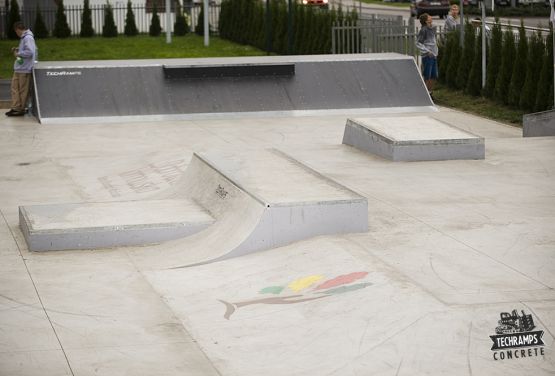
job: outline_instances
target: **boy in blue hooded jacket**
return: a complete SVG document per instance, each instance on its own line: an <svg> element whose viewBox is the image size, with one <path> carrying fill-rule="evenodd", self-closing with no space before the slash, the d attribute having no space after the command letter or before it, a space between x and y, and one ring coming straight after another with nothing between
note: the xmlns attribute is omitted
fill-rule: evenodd
<svg viewBox="0 0 555 376"><path fill-rule="evenodd" d="M5 114L8 116L23 116L26 111L26 106L29 95L32 78L32 72L35 60L36 52L36 48L33 33L24 26L23 22L18 22L14 23L14 29L20 40L18 48L11 48L16 60L14 63L14 73L11 84L11 92L12 100L11 109Z"/></svg>

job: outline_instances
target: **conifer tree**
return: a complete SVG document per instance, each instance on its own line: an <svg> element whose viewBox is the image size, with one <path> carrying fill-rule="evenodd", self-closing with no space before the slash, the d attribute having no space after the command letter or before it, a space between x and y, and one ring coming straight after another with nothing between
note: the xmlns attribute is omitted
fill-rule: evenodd
<svg viewBox="0 0 555 376"><path fill-rule="evenodd" d="M136 24L134 12L133 12L131 0L128 0L127 4L126 15L124 31L124 34L129 37L138 35L138 30Z"/></svg>
<svg viewBox="0 0 555 376"><path fill-rule="evenodd" d="M324 23L325 16L328 12L317 11L315 15L314 25L315 29L319 31L313 40L311 47L311 51L315 54L328 53L330 52L322 52L322 42L327 38L323 31L326 31L326 27ZM360 41L359 37L356 41ZM357 50L359 47L357 45Z"/></svg>
<svg viewBox="0 0 555 376"><path fill-rule="evenodd" d="M322 32L321 41L319 49L319 53L323 54L327 54L331 53L331 44L332 22L333 22L331 17L332 15L331 11L327 10L329 11L321 12L321 22Z"/></svg>
<svg viewBox="0 0 555 376"><path fill-rule="evenodd" d="M251 3L247 0L237 0L238 4L237 8L235 11L236 15L235 19L236 25L237 38L236 40L240 43L248 43L249 37L248 33L248 28L247 23L250 21L247 19L248 9ZM270 6L274 7L276 2L272 1ZM274 17L277 15L272 10L272 16ZM204 19L201 21L204 22ZM204 6L203 9L204 12Z"/></svg>
<svg viewBox="0 0 555 376"><path fill-rule="evenodd" d="M80 35L82 37L90 37L94 36L94 30L92 24L92 20L91 11L89 3L89 0L84 0L84 5L83 9L81 26Z"/></svg>
<svg viewBox="0 0 555 376"><path fill-rule="evenodd" d="M113 9L108 0L104 8L104 23L102 32L102 36L110 38L113 37L117 37L118 32L117 31L117 27L114 20Z"/></svg>
<svg viewBox="0 0 555 376"><path fill-rule="evenodd" d="M544 111L553 108L553 34L552 27L546 40L544 57L538 82L538 86L534 111L537 112Z"/></svg>
<svg viewBox="0 0 555 376"><path fill-rule="evenodd" d="M450 51L449 54L450 55L449 62L446 73L446 81L448 86L454 90L457 86L457 73L459 68L460 60L462 53L462 49L459 43L459 37L460 33L458 30L454 33L452 33L452 38L455 39Z"/></svg>
<svg viewBox="0 0 555 376"><path fill-rule="evenodd" d="M273 0L272 3L272 12L271 12L273 28L273 43L272 41L273 50L279 54L285 54L286 52L287 20L287 16L284 2L280 0Z"/></svg>
<svg viewBox="0 0 555 376"><path fill-rule="evenodd" d="M520 102L521 92L523 87L526 74L526 66L528 50L528 44L523 22L521 20L521 26L519 29L519 39L509 88L508 99L508 104L514 107L518 107Z"/></svg>
<svg viewBox="0 0 555 376"><path fill-rule="evenodd" d="M294 46L293 51L294 49L294 54L302 54L302 41L304 37L305 33L305 17L306 7L300 3L295 3L295 10L294 21L295 27ZM332 12L336 12L333 9Z"/></svg>
<svg viewBox="0 0 555 376"><path fill-rule="evenodd" d="M314 29L313 25L314 17L314 7L308 6L305 12L305 18L304 23L305 21L304 29L305 27L305 33L301 41L300 50L300 54L310 54L311 52L310 50L311 40L313 37Z"/></svg>
<svg viewBox="0 0 555 376"><path fill-rule="evenodd" d="M201 7L201 10L198 15L197 22L195 29L195 33L200 36L203 36L204 34L204 7ZM236 31L239 31L240 33L240 29Z"/></svg>
<svg viewBox="0 0 555 376"><path fill-rule="evenodd" d="M37 39L47 38L49 36L49 32L47 27L42 16L42 14L39 6L37 3L36 12L36 16L34 25L32 30L33 30L34 37Z"/></svg>
<svg viewBox="0 0 555 376"><path fill-rule="evenodd" d="M501 103L506 104L508 103L508 93L511 80L513 66L516 53L515 42L514 36L511 30L507 30L504 34L502 52L502 57L500 69L496 81L494 93L494 99Z"/></svg>
<svg viewBox="0 0 555 376"><path fill-rule="evenodd" d="M440 40L438 42L438 54L437 58L438 74L438 81L440 82L444 82L445 80L445 76L446 76L444 68L446 63L447 65L448 63L449 57L447 54L447 41L448 37L444 38L446 39Z"/></svg>
<svg viewBox="0 0 555 376"><path fill-rule="evenodd" d="M484 97L493 98L496 80L500 70L502 58L502 51L503 35L499 19L497 19L495 24L493 27L491 37L491 42L489 48L488 58L486 72L486 85L483 91Z"/></svg>
<svg viewBox="0 0 555 376"><path fill-rule="evenodd" d="M178 36L184 36L190 31L183 12L182 9L181 4L179 0L175 0L176 4L175 10L176 14L176 19L174 25L174 34Z"/></svg>
<svg viewBox="0 0 555 376"><path fill-rule="evenodd" d="M19 10L19 6L17 0L11 0L10 5L8 17L8 21L6 27L6 32L9 39L19 39L14 29L13 28L13 24L14 26L15 22L21 21L21 18Z"/></svg>
<svg viewBox="0 0 555 376"><path fill-rule="evenodd" d="M475 39L476 38L475 27L471 23L467 22L465 25L464 43L463 48L461 60L458 66L456 82L456 88L460 89L464 89L466 86L468 78L474 57Z"/></svg>
<svg viewBox="0 0 555 376"><path fill-rule="evenodd" d="M241 39L240 30L240 22L241 22L240 18L242 6L242 0L231 0L230 19L229 33L230 39L237 42ZM196 22L195 27L195 34L198 24L200 18L198 16ZM201 11L202 13L202 6Z"/></svg>
<svg viewBox="0 0 555 376"><path fill-rule="evenodd" d="M245 16L249 23L245 26L246 38L247 43L252 45L256 45L257 37L260 30L259 29L261 24L261 20L257 18L257 11L256 4L259 4L253 0L246 0L246 11Z"/></svg>
<svg viewBox="0 0 555 376"><path fill-rule="evenodd" d="M66 38L70 36L71 32L67 19L65 12L65 9L63 4L63 0L59 0L58 3L56 14L55 27L54 25L53 35L58 38Z"/></svg>
<svg viewBox="0 0 555 376"><path fill-rule="evenodd" d="M229 0L223 0L220 5L220 14L218 20L218 26L219 34L221 38L228 39L227 34L227 29L228 19L230 16L229 8L228 3L229 5Z"/></svg>
<svg viewBox="0 0 555 376"><path fill-rule="evenodd" d="M464 89L465 93L475 96L479 96L481 92L482 88L482 31L481 28L475 41L475 51L471 67L466 85Z"/></svg>
<svg viewBox="0 0 555 376"><path fill-rule="evenodd" d="M161 30L162 32L160 21L160 19L158 15L156 1L154 1L153 4L151 23L149 29L149 35L152 36L156 37L161 35Z"/></svg>
<svg viewBox="0 0 555 376"><path fill-rule="evenodd" d="M454 55L456 55L456 52L459 48L459 32L457 28L447 34L445 38L443 43L441 43L441 49L438 55L438 65L439 75L438 80L443 83L447 83L447 74L449 65Z"/></svg>
<svg viewBox="0 0 555 376"><path fill-rule="evenodd" d="M521 94L519 104L521 109L531 112L533 111L536 103L536 97L538 89L538 82L542 67L543 60L545 53L545 48L541 34L542 33L534 33L530 40L526 66L526 75Z"/></svg>
<svg viewBox="0 0 555 376"><path fill-rule="evenodd" d="M261 49L265 48L265 24L264 9L261 1L254 2L255 6L254 11L255 9L255 17L256 23L253 27L256 32L256 41L255 46Z"/></svg>

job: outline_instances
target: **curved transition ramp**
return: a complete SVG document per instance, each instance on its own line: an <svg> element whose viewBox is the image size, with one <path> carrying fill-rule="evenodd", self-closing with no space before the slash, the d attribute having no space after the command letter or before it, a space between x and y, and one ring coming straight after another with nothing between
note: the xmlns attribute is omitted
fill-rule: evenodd
<svg viewBox="0 0 555 376"><path fill-rule="evenodd" d="M398 111L431 110L433 106L413 58L397 54L358 54L350 55L273 56L255 57L116 61L39 62L34 69L36 113L40 122L75 122L93 120L115 121L177 119L185 119L210 115L226 116L249 113L282 112L288 114L300 114L312 111L361 110L361 111L394 109Z"/></svg>
<svg viewBox="0 0 555 376"><path fill-rule="evenodd" d="M366 232L368 228L368 211L366 198L329 179L278 150L272 149L239 154L227 153L194 154L182 179L175 185L172 199L156 201L158 205L180 202L185 197L191 205L198 205L187 213L177 213L182 209L176 205L173 217L186 216L181 222L173 221L175 229L182 228L184 222L197 231L190 231L186 239L180 241L181 254L175 266L188 265L210 262L276 247L318 235L359 232ZM20 207L20 225L31 250L71 249L107 247L106 239L119 239L133 237L127 232L134 227L127 223L115 223L122 203L94 204L50 205ZM135 221L153 215L136 209L138 202L132 214L120 213L120 217ZM159 242L162 235L158 234L152 239L141 237L145 244ZM144 228L161 227L161 220L156 223L141 223ZM87 227L82 225L84 217L97 225ZM120 242L111 246L137 245L136 241L125 245ZM165 240L176 239L174 233Z"/></svg>

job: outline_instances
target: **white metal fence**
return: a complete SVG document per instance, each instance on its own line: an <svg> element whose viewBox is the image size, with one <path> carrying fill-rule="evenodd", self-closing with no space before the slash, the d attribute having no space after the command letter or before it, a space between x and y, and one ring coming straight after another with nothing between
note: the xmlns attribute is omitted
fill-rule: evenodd
<svg viewBox="0 0 555 376"><path fill-rule="evenodd" d="M394 52L417 57L418 53L416 46L416 39L418 31L412 20L407 23L401 19L385 19L377 17L376 19L372 20L365 19L359 20L352 24L341 23L337 23L332 26L332 53L336 54L351 53L375 53ZM442 28L438 28L438 38L444 34Z"/></svg>
<svg viewBox="0 0 555 376"><path fill-rule="evenodd" d="M136 25L140 33L148 33L152 17L152 10L144 4L133 4L131 7L134 13ZM83 5L69 5L64 7L66 16L72 35L79 35L81 28ZM101 34L104 23L105 5L101 4L90 5L92 22L93 28L96 34ZM120 3L116 3L112 7L115 22L119 33L124 32L127 9L126 4ZM198 16L201 10L201 4L194 4L190 5L186 5L182 8L188 19L191 30L195 28L198 20ZM48 29L51 33L54 28L56 17L56 7L46 9L41 9L41 15ZM23 22L29 27L33 29L37 15L36 8L31 9L21 8L20 13ZM218 21L220 6L213 3L209 7L209 21L212 32L217 33ZM6 29L7 17L5 8L0 8L0 38L6 38ZM167 30L165 10L158 12L163 33ZM173 25L175 21L175 14L174 9L172 9L169 28L173 32Z"/></svg>

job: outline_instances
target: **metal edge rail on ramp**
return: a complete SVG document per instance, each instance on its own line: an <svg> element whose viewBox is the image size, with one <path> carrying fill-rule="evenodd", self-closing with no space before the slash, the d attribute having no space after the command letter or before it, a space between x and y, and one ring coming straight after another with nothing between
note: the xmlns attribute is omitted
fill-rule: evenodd
<svg viewBox="0 0 555 376"><path fill-rule="evenodd" d="M178 267L206 263L277 247L319 235L368 231L368 212L367 199L325 177L282 152L273 149L233 155L224 153L200 154L195 153L182 178L172 190L172 199L185 198L192 200L209 213L215 219L214 223L203 230L184 238L150 246L142 258L148 258L148 264L166 267ZM63 205L50 205L46 209L54 212L65 209ZM67 225L63 233L56 234L61 236L76 230ZM20 221L21 228L25 232L26 221ZM112 231L122 231L117 226L113 226ZM98 233L101 238L108 234ZM274 179L276 174L280 176L279 180Z"/></svg>
<svg viewBox="0 0 555 376"><path fill-rule="evenodd" d="M256 57L114 61L39 62L34 69L35 101L36 114L41 123L75 123L93 121L175 120L215 116L230 116L274 114L301 115L342 110L365 111L431 111L435 109L412 57L396 54L355 54L347 55L272 56Z"/></svg>

